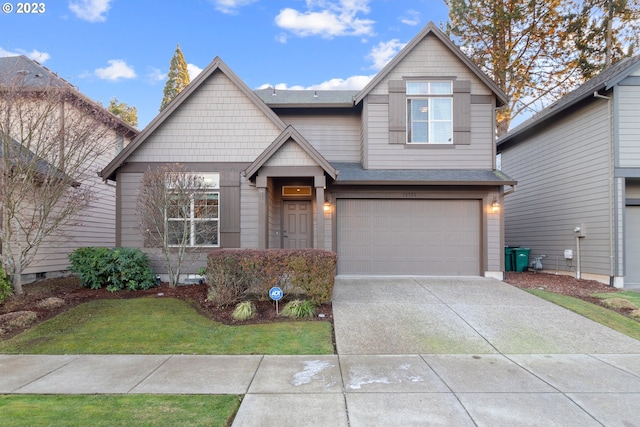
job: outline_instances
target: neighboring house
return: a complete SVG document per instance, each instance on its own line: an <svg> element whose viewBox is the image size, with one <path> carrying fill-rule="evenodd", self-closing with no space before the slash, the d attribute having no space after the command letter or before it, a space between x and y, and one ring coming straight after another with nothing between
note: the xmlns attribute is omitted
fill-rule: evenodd
<svg viewBox="0 0 640 427"><path fill-rule="evenodd" d="M465 56L433 23L429 23L362 91L279 90L267 89L253 91L218 57L103 170L103 178L117 181L117 245L144 247L144 239L137 230L136 195L144 171L172 161L185 164L188 170L208 175L212 184L205 198L218 207L212 214L219 225L202 248L203 253L220 248L318 248L338 252L338 274L409 275L463 275L504 277L502 210L503 189L516 183L495 168L495 109L507 103L505 94ZM157 250L146 248L151 255Z"/></svg>
<svg viewBox="0 0 640 427"><path fill-rule="evenodd" d="M577 274L583 278L593 278L618 287L640 283L640 55L615 64L499 139L498 149L503 171L519 180L517 191L505 199L506 243L531 248L531 262L539 257L545 271Z"/></svg>
<svg viewBox="0 0 640 427"><path fill-rule="evenodd" d="M49 277L66 273L69 263L67 255L78 247L91 246L115 246L115 187L101 179L98 174L114 157L127 144L138 134L137 130L82 94L73 86L42 65L24 56L0 57L0 89L5 93L19 94L30 101L28 105L37 105L35 94L53 90L61 92L66 96L57 108L48 113L56 118L50 120L68 133L76 116L89 112L96 117L95 128L104 129L104 136L99 145L100 153L97 158L91 157L91 175L81 182L72 182L71 185L91 189L95 197L89 208L85 209L77 220L61 229L60 233L44 241L40 247L34 260L23 273L23 282L27 283L37 278ZM59 173L56 168L27 148L12 151L18 154L14 162L27 161L36 157L36 165L44 174ZM2 123L4 129L11 128L8 147L21 146L19 131L15 127L20 121L16 118L13 126ZM6 155L1 149L0 156Z"/></svg>

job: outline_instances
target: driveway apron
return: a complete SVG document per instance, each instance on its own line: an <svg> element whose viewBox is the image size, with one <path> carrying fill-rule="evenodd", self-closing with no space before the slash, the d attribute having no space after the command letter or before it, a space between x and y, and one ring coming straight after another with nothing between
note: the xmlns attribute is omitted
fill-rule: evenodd
<svg viewBox="0 0 640 427"><path fill-rule="evenodd" d="M338 354L485 354L500 353L529 354L616 353L640 353L640 342L514 287L494 279L474 277L457 278L451 277L405 277L383 278L339 276L336 280L333 301L336 341Z"/></svg>

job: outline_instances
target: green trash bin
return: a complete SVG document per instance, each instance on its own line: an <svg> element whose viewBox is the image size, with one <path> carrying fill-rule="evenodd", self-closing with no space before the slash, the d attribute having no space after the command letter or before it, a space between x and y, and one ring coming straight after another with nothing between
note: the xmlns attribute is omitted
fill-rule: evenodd
<svg viewBox="0 0 640 427"><path fill-rule="evenodd" d="M514 260L515 256L515 249L517 249L517 247L507 246L505 248L505 271L514 271L515 269L515 264Z"/></svg>
<svg viewBox="0 0 640 427"><path fill-rule="evenodd" d="M530 248L515 248L515 272L521 272L525 271L528 267L529 261Z"/></svg>

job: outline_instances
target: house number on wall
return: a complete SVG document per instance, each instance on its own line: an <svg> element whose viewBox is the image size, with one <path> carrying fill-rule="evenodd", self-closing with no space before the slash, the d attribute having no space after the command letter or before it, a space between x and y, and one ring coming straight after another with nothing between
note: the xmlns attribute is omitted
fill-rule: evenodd
<svg viewBox="0 0 640 427"><path fill-rule="evenodd" d="M417 196L418 195L414 192L403 192L402 195L403 198L416 198Z"/></svg>

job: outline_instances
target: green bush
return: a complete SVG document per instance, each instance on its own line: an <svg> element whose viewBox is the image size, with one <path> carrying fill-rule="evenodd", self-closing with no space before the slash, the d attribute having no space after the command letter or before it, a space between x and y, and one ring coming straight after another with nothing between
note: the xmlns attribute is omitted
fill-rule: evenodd
<svg viewBox="0 0 640 427"><path fill-rule="evenodd" d="M70 264L70 270L78 275L81 285L93 289L100 289L106 285L107 291L132 290L147 289L156 285L157 283L147 255L139 249L129 248L119 248L111 249L103 247L87 247L75 249L69 256Z"/></svg>
<svg viewBox="0 0 640 427"><path fill-rule="evenodd" d="M0 305L4 302L5 299L12 295L12 291L13 291L11 282L8 277L5 276L4 271L0 265Z"/></svg>
<svg viewBox="0 0 640 427"><path fill-rule="evenodd" d="M287 303L281 313L282 316L296 318L296 319L303 318L310 318L314 316L315 312L315 307L310 301L306 300L294 300Z"/></svg>
<svg viewBox="0 0 640 427"><path fill-rule="evenodd" d="M232 317L237 320L246 320L251 318L255 316L256 309L254 304L250 301L245 301L236 305L236 306L232 314Z"/></svg>
<svg viewBox="0 0 640 427"><path fill-rule="evenodd" d="M286 295L303 294L314 304L322 304L330 302L334 284L337 259L336 254L328 251L312 249L293 250L277 249L267 250L218 250L209 254L207 264L206 276L209 287L208 299L221 307L241 302L249 294L257 294L263 299L267 299L269 290L275 286L281 287Z"/></svg>

